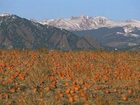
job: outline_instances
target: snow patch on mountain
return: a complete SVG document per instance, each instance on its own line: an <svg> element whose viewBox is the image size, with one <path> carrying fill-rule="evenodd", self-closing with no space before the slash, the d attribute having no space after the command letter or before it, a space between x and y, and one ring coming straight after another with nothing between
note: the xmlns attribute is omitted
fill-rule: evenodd
<svg viewBox="0 0 140 105"><path fill-rule="evenodd" d="M128 46L132 47L133 46L137 46L139 44L135 43L128 43Z"/></svg>
<svg viewBox="0 0 140 105"><path fill-rule="evenodd" d="M0 13L0 17L11 16L13 14L6 13L2 13L1 15Z"/></svg>
<svg viewBox="0 0 140 105"><path fill-rule="evenodd" d="M132 33L136 30L137 30L137 28L131 25L127 25L123 27L123 31L125 32L116 32L117 34L126 36L127 37L132 37L139 38L140 36L140 35Z"/></svg>
<svg viewBox="0 0 140 105"><path fill-rule="evenodd" d="M2 13L1 15L0 13L0 18L4 18L14 20L18 18L18 16L8 13Z"/></svg>
<svg viewBox="0 0 140 105"><path fill-rule="evenodd" d="M117 32L116 31L117 35L122 35L126 37L132 37L139 38L140 36L140 35L131 33L125 33L121 32Z"/></svg>

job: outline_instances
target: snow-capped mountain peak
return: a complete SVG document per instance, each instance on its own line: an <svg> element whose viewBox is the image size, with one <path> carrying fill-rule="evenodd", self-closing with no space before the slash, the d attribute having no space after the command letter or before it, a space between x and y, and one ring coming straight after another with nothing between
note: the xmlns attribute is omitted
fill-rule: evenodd
<svg viewBox="0 0 140 105"><path fill-rule="evenodd" d="M65 29L74 31L75 30L88 30L95 29L103 27L109 27L107 28L118 27L123 27L129 25L133 26L134 27L140 28L140 21L135 20L131 19L133 20L121 21L114 21L105 17L101 16L94 17L86 16L73 16L70 18L66 18L62 19L64 18L58 19L51 19L39 22L41 23L41 24L54 26L56 27Z"/></svg>
<svg viewBox="0 0 140 105"><path fill-rule="evenodd" d="M80 16L78 17L79 16L76 17L72 16L71 18L59 19L54 19L46 20L39 23L46 25L44 24L54 26L59 28L63 28L69 30L89 30L94 28L98 28L98 27L103 25L106 24L109 19L108 19L104 17L97 17L93 18L95 17L84 16Z"/></svg>
<svg viewBox="0 0 140 105"><path fill-rule="evenodd" d="M94 20L95 21L101 22L112 21L108 19L108 18L100 16L95 17L93 18Z"/></svg>

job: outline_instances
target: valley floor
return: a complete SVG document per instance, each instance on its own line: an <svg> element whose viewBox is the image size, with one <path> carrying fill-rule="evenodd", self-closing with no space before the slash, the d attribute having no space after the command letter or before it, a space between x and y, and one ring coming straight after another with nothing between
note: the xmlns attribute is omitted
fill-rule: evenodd
<svg viewBox="0 0 140 105"><path fill-rule="evenodd" d="M72 52L50 51L44 50L32 51L6 50L0 50L0 105L140 105L140 52L120 52L86 51Z"/></svg>

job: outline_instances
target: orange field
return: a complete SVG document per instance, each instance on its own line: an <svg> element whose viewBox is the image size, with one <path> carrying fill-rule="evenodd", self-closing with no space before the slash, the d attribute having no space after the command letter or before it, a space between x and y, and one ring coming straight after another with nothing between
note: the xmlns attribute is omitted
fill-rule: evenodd
<svg viewBox="0 0 140 105"><path fill-rule="evenodd" d="M114 52L94 51L96 52L90 51L75 51L71 52L49 51L45 50L31 51L26 50L22 51L16 50L1 50L0 53L0 105L140 105L140 52Z"/></svg>

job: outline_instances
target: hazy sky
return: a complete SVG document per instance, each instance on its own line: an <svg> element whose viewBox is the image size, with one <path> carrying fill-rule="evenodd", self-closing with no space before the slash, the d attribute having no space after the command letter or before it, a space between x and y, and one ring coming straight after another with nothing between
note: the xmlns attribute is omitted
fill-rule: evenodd
<svg viewBox="0 0 140 105"><path fill-rule="evenodd" d="M89 16L105 16L109 18L117 20L136 19L140 20L140 0L0 0L0 13L2 13L6 12L15 14L29 19L38 19L38 20L50 18L58 18L74 16L88 15Z"/></svg>

